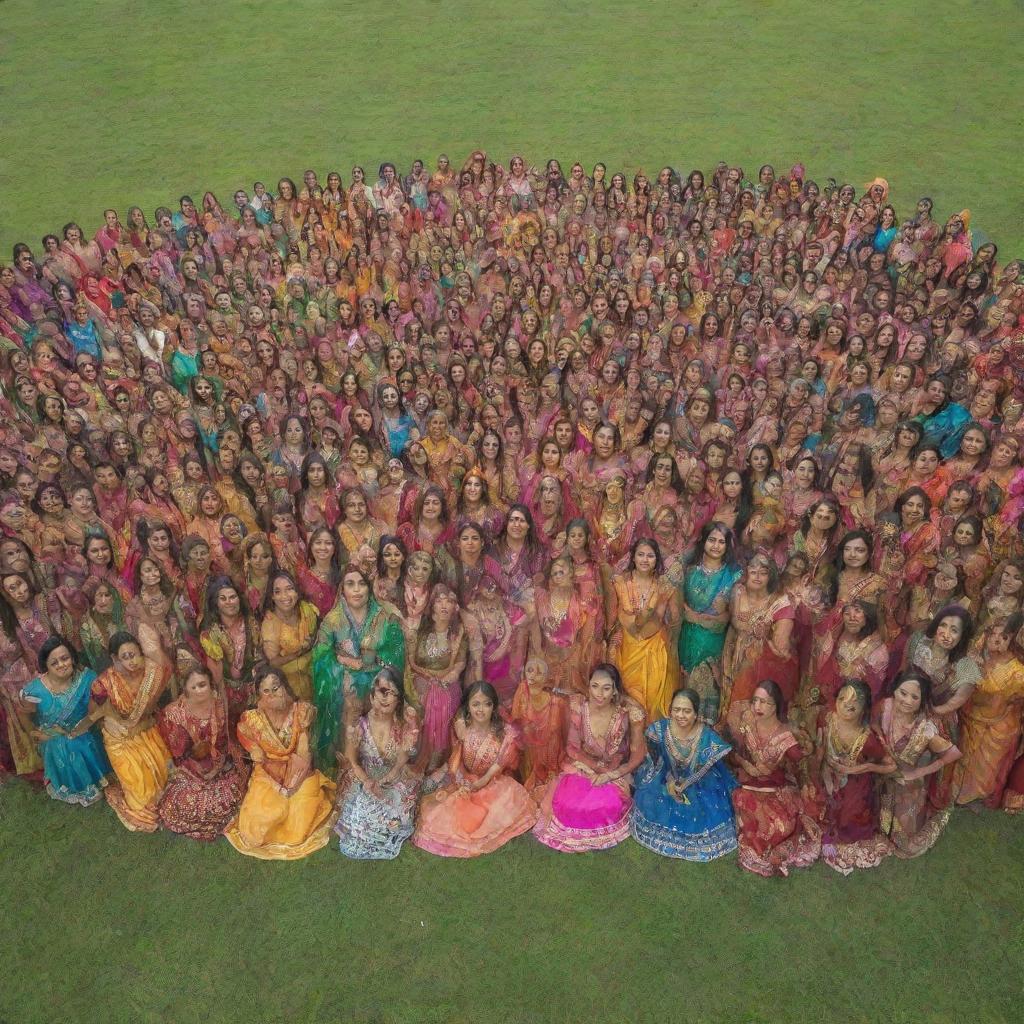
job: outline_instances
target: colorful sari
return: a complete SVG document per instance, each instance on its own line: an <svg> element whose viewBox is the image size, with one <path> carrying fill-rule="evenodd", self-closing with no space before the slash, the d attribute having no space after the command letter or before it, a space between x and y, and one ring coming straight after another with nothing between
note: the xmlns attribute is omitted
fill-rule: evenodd
<svg viewBox="0 0 1024 1024"><path fill-rule="evenodd" d="M531 792L546 783L558 773L563 758L564 746L563 736L566 716L566 699L562 696L543 689L538 695L531 690L527 681L523 680L519 684L512 701L511 718L519 729L521 744L520 775L527 790Z"/></svg>
<svg viewBox="0 0 1024 1024"><path fill-rule="evenodd" d="M661 619L657 632L648 637L635 635L620 619L619 630L622 639L615 658L625 692L644 709L649 723L667 716L672 694L678 685L677 645L669 642L669 629ZM621 586L617 580L615 586L619 602L620 614L635 615L638 610L633 604L634 597L628 586ZM656 603L661 603L670 595L671 589L667 584L657 582L652 596Z"/></svg>
<svg viewBox="0 0 1024 1024"><path fill-rule="evenodd" d="M347 696L362 702L366 697L373 679L382 666L391 665L402 675L405 667L405 642L401 627L371 596L362 625L356 622L342 598L321 622L311 660L312 668L313 697L317 712L313 746L315 762L321 770L334 772L343 702ZM336 658L340 655L361 660L361 669L353 670L342 667Z"/></svg>
<svg viewBox="0 0 1024 1024"><path fill-rule="evenodd" d="M630 827L635 840L657 854L691 861L706 862L728 854L738 847L731 796L738 783L723 760L732 748L706 725L701 727L691 746L683 746L671 732L669 719L662 719L647 728L648 757L638 771Z"/></svg>
<svg viewBox="0 0 1024 1024"><path fill-rule="evenodd" d="M780 687L787 704L793 699L798 683L798 658L795 652L784 658L774 648L771 640L774 624L783 619L795 619L795 612L787 595L783 593L771 597L758 607L750 607L744 584L737 584L733 596L733 615L723 652L723 671L729 706L750 700L759 682L766 679L772 680Z"/></svg>
<svg viewBox="0 0 1024 1024"><path fill-rule="evenodd" d="M482 736L468 727L463 740L455 739L448 765L448 783L424 799L420 808L419 821L411 842L420 848L440 856L467 858L493 852L515 837L531 829L537 820L537 808L526 789L512 777L519 755L519 734L514 725L506 724L500 740L491 730ZM463 788L479 781L496 763L501 770L482 788L472 792Z"/></svg>
<svg viewBox="0 0 1024 1024"><path fill-rule="evenodd" d="M407 765L396 778L386 785L382 784L380 796L375 795L353 776L341 794L339 818L333 830L339 837L339 849L344 856L359 860L389 860L397 857L403 844L413 834L417 802L422 779ZM358 764L370 778L379 782L390 773L402 752L410 754L414 751L417 737L415 728L402 724L393 730L385 749L379 749L374 739L366 715L358 720Z"/></svg>
<svg viewBox="0 0 1024 1024"><path fill-rule="evenodd" d="M334 783L312 767L309 752L309 733L316 713L309 703L296 701L279 732L260 708L244 712L238 726L238 740L253 759L253 771L237 817L226 829L225 835L238 852L261 859L276 860L295 860L305 857L326 845L329 840L333 815Z"/></svg>
<svg viewBox="0 0 1024 1024"><path fill-rule="evenodd" d="M211 841L219 837L235 815L245 792L249 771L242 758L242 751L232 734L227 701L222 696L215 699L210 717L204 720L194 714L183 695L160 711L157 726L173 760L174 766L158 808L160 825L170 831L198 840Z"/></svg>
<svg viewBox="0 0 1024 1024"><path fill-rule="evenodd" d="M312 654L304 651L317 629L319 614L315 606L307 601L299 600L295 623L288 623L272 611L268 612L262 621L261 634L264 651L268 657L290 657L282 669L295 696L305 701L312 698L312 685L310 674Z"/></svg>
<svg viewBox="0 0 1024 1024"><path fill-rule="evenodd" d="M818 859L821 849L821 830L816 820L817 812L811 801L806 799L795 784L792 771L803 756L795 736L785 724L769 737L763 738L757 733L755 717L749 706L738 706L730 712L729 731L733 739L735 753L753 766L757 773L750 774L741 766L736 770L740 785L732 794L738 834L739 862L744 869L763 876L788 875L790 869L810 866Z"/></svg>
<svg viewBox="0 0 1024 1024"><path fill-rule="evenodd" d="M154 710L168 684L172 666L147 658L139 681L131 681L111 666L92 682L91 696L99 705L108 702L124 722L112 724L104 717L102 727L104 746L117 780L105 790L106 799L129 831L155 832L159 826L158 805L167 783L170 754L155 723Z"/></svg>
<svg viewBox="0 0 1024 1024"><path fill-rule="evenodd" d="M68 689L60 693L51 692L41 677L34 678L22 691L22 699L34 706L36 727L48 737L40 742L47 792L51 797L66 803L88 806L99 799L111 768L101 742L94 732L88 731L76 736L69 735L88 714L92 683L97 676L91 669L82 669L72 681Z"/></svg>
<svg viewBox="0 0 1024 1024"><path fill-rule="evenodd" d="M630 752L631 713L640 718L642 712L619 705L604 736L596 737L591 729L588 700L580 694L569 698L569 718L568 735L561 773L538 794L540 813L534 834L538 841L561 852L584 852L611 848L624 840L629 834L630 791L631 775L626 775L616 780L595 785L590 778L579 773L575 765L582 757L596 765L595 772L602 773L617 770L626 762Z"/></svg>
<svg viewBox="0 0 1024 1024"><path fill-rule="evenodd" d="M898 774L887 778L881 784L880 803L880 831L892 841L894 856L903 859L911 859L924 853L934 845L950 817L950 808L936 809L930 797L937 780L935 774L907 782ZM877 722L879 734L901 771L929 764L933 757L929 747L933 738L941 735L939 725L927 714L921 714L907 734L897 737L893 711L893 698L887 698L880 706Z"/></svg>
<svg viewBox="0 0 1024 1024"><path fill-rule="evenodd" d="M854 870L875 867L892 852L890 841L878 832L879 815L875 773L847 774L847 768L869 762L880 763L886 756L885 746L868 726L863 727L852 744L847 745L838 734L834 711L824 716L818 735L819 748L823 753L821 773L825 796L822 844L822 860L841 874L848 875Z"/></svg>
<svg viewBox="0 0 1024 1024"><path fill-rule="evenodd" d="M960 714L961 728L960 748L963 754L954 771L954 790L957 804L965 804L981 799L990 808L998 808L1003 800L1003 793L1021 738L1022 712L1024 708L1024 665L1015 657L993 667L982 677Z"/></svg>

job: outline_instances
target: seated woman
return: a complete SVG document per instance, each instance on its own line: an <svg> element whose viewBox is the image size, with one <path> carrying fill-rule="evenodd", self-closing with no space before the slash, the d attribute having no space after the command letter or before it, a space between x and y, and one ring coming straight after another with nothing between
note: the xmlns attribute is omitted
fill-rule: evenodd
<svg viewBox="0 0 1024 1024"><path fill-rule="evenodd" d="M181 696L158 713L158 728L175 764L158 808L160 825L173 832L206 841L217 839L234 816L245 792L249 772L230 724L227 700L223 693L214 689L211 672L197 665L184 676Z"/></svg>
<svg viewBox="0 0 1024 1024"><path fill-rule="evenodd" d="M633 837L642 845L661 855L700 862L716 859L737 849L737 839L731 797L737 782L723 760L732 748L700 719L700 698L694 690L681 688L673 694L668 717L649 726L645 732L649 754L638 772L630 826Z"/></svg>
<svg viewBox="0 0 1024 1024"><path fill-rule="evenodd" d="M238 740L253 762L252 774L237 817L224 831L228 840L240 853L261 859L276 860L300 860L326 845L329 840L333 816L334 783L313 767L310 738L315 712L311 704L297 700L281 669L266 667L256 671L257 707L243 713L237 729Z"/></svg>
<svg viewBox="0 0 1024 1024"><path fill-rule="evenodd" d="M853 679L840 687L833 710L823 711L818 731L816 763L824 794L822 857L826 864L845 875L856 869L876 867L891 851L889 840L880 834L875 775L891 775L897 766L870 725L872 695L867 683Z"/></svg>
<svg viewBox="0 0 1024 1024"><path fill-rule="evenodd" d="M89 668L79 668L74 648L63 637L53 636L42 645L39 656L39 676L27 684L21 692L22 701L32 708L32 737L39 743L47 792L53 798L66 803L87 806L99 800L111 768L99 737L90 730L91 723L88 717L91 687L97 675Z"/></svg>
<svg viewBox="0 0 1024 1024"><path fill-rule="evenodd" d="M897 771L886 779L881 790L880 830L893 842L894 855L902 859L910 859L924 853L934 845L949 819L950 807L937 810L931 797L937 774L960 758L961 751L944 737L931 712L932 687L929 676L917 669L911 669L900 674L895 681L891 696L881 702L876 719L876 730L896 764Z"/></svg>
<svg viewBox="0 0 1024 1024"><path fill-rule="evenodd" d="M587 695L573 694L569 699L569 720L566 750L559 775L546 786L539 797L540 813L534 834L540 842L562 852L582 852L611 848L624 840L629 832L630 791L631 774L642 761L646 751L643 739L644 710L625 697L618 669L609 663L601 663L591 674Z"/></svg>
<svg viewBox="0 0 1024 1024"><path fill-rule="evenodd" d="M397 857L404 842L412 835L421 777L409 764L415 753L418 736L417 720L413 709L405 704L402 682L395 667L385 666L377 673L370 690L370 706L367 713L347 727L344 758L349 770L339 794L340 814L334 830L339 837L339 849L344 856L359 860L388 860Z"/></svg>
<svg viewBox="0 0 1024 1024"><path fill-rule="evenodd" d="M786 706L780 687L772 681L763 681L755 687L751 700L732 706L728 720L728 736L733 742L733 758L740 785L732 794L738 834L740 867L766 877L788 874L790 869L811 866L820 855L821 835L813 803L802 795L794 780L793 771L805 753L785 719Z"/></svg>
<svg viewBox="0 0 1024 1024"><path fill-rule="evenodd" d="M92 684L91 720L101 719L104 746L117 780L105 790L106 799L127 829L132 831L155 832L159 826L157 808L167 782L170 755L156 725L154 711L169 681L172 670L156 633L144 626L137 638L126 632L118 632L111 640L109 650L112 663Z"/></svg>
<svg viewBox="0 0 1024 1024"><path fill-rule="evenodd" d="M510 773L515 770L519 752L519 732L513 724L504 722L499 713L499 701L496 690L487 682L476 682L467 689L453 727L452 752L448 762L447 783L423 799L413 844L436 855L465 858L493 852L510 840L532 828L537 818L536 806L527 791Z"/></svg>

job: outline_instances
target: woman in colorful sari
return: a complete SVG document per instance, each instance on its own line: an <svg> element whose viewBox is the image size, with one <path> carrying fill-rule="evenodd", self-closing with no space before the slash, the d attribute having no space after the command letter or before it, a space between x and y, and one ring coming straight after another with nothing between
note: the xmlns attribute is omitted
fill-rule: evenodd
<svg viewBox="0 0 1024 1024"><path fill-rule="evenodd" d="M279 668L284 672L290 687L299 699L307 700L312 697L312 682L310 674L311 652L317 642L319 615L314 605L300 599L297 585L290 574L280 570L271 576L261 629L261 638L264 657L272 667Z"/></svg>
<svg viewBox="0 0 1024 1024"><path fill-rule="evenodd" d="M773 560L765 554L756 554L748 561L744 582L736 584L731 597L730 624L723 653L723 706L726 713L735 705L750 701L761 679L771 679L780 689L787 704L793 699L797 685L798 659L792 640L795 611L785 591L780 591L778 570Z"/></svg>
<svg viewBox="0 0 1024 1024"><path fill-rule="evenodd" d="M593 650L592 624L586 607L575 585L573 565L568 557L564 556L548 562L545 586L538 588L536 594L536 614L533 621L532 654L545 661L552 676L557 680L559 687L570 692L584 693L591 668L590 656Z"/></svg>
<svg viewBox="0 0 1024 1024"><path fill-rule="evenodd" d="M630 787L632 775L646 754L643 737L644 711L625 695L618 669L610 663L601 663L592 671L587 695L574 695L569 698L568 730L565 754L560 773L537 795L540 811L534 835L541 843L561 852L584 852L612 848L629 835Z"/></svg>
<svg viewBox="0 0 1024 1024"><path fill-rule="evenodd" d="M1006 621L992 625L985 633L982 645L981 677L960 714L962 759L955 765L953 785L957 804L965 805L980 799L993 810L1001 805L1005 786L1020 744L1024 706L1024 666L1012 646L1024 622L1024 617L1019 614Z"/></svg>
<svg viewBox="0 0 1024 1024"><path fill-rule="evenodd" d="M891 844L880 834L875 775L891 775L896 769L896 764L870 726L872 699L871 692L861 680L852 680L843 685L837 696L834 710L823 712L817 734L816 764L824 794L822 857L826 864L845 875L856 869L876 867L891 851Z"/></svg>
<svg viewBox="0 0 1024 1024"><path fill-rule="evenodd" d="M510 717L520 731L522 751L520 766L520 775L526 788L530 792L545 784L559 772L563 758L566 711L566 698L550 684L547 665L541 658L531 657L526 662L523 679L516 690L512 703Z"/></svg>
<svg viewBox="0 0 1024 1024"><path fill-rule="evenodd" d="M211 673L197 665L184 677L181 696L158 713L158 728L174 762L170 777L158 808L161 827L197 840L212 841L219 837L235 815L246 789L248 770L230 722L227 699L214 687Z"/></svg>
<svg viewBox="0 0 1024 1024"><path fill-rule="evenodd" d="M216 577L207 587L205 626L200 636L200 643L214 684L225 694L233 730L244 710L249 706L252 696L251 674L260 648L259 630L250 613L244 606L239 588L227 577Z"/></svg>
<svg viewBox="0 0 1024 1024"><path fill-rule="evenodd" d="M237 730L238 740L253 762L252 773L236 819L228 825L225 835L239 853L265 860L298 860L327 845L333 818L334 783L313 767L310 737L315 711L311 704L296 699L280 669L258 669L256 684L257 706L243 714Z"/></svg>
<svg viewBox="0 0 1024 1024"><path fill-rule="evenodd" d="M423 800L412 844L437 855L466 858L493 852L512 839L532 828L537 820L537 808L526 789L512 777L519 758L519 734L516 726L503 720L499 712L499 699L493 686L481 680L468 688L453 726L452 750L448 763L446 783Z"/></svg>
<svg viewBox="0 0 1024 1024"><path fill-rule="evenodd" d="M950 381L941 374L930 379L925 387L915 418L924 427L924 441L938 445L943 459L949 459L957 454L964 433L972 420L970 412L963 406L949 399Z"/></svg>
<svg viewBox="0 0 1024 1024"><path fill-rule="evenodd" d="M682 612L683 622L678 645L680 666L687 675L689 686L699 694L701 721L716 722L719 714L721 694L716 672L725 642L730 612L730 601L733 588L743 574L735 559L735 543L732 531L724 524L713 522L705 526L695 546L691 562L685 571L682 592Z"/></svg>
<svg viewBox="0 0 1024 1024"><path fill-rule="evenodd" d="M469 649L468 632L460 617L457 596L446 584L438 583L433 588L408 654L410 691L409 696L422 711L422 724L419 763L429 772L435 771L441 764L448 751L452 721L462 702L462 677L467 664Z"/></svg>
<svg viewBox="0 0 1024 1024"><path fill-rule="evenodd" d="M630 569L625 576L612 581L616 602L615 625L608 645L609 653L619 670L625 692L643 708L649 724L665 717L678 679L676 630L680 620L676 590L659 578L664 566L656 541L642 538L634 542L630 558Z"/></svg>
<svg viewBox="0 0 1024 1024"><path fill-rule="evenodd" d="M88 806L99 799L111 768L100 739L90 729L89 710L91 687L97 675L89 668L79 668L74 650L63 637L53 636L41 648L39 658L40 675L26 685L21 694L23 703L32 708L33 727L31 735L39 743L47 792L53 798L66 803Z"/></svg>
<svg viewBox="0 0 1024 1024"><path fill-rule="evenodd" d="M642 845L661 855L704 863L736 850L737 838L731 796L737 782L723 760L732 748L702 721L699 696L693 689L680 688L673 695L669 716L648 727L645 734L649 754L638 772L630 824L633 837Z"/></svg>
<svg viewBox="0 0 1024 1024"><path fill-rule="evenodd" d="M749 701L730 707L726 739L733 742L733 759L740 786L732 792L739 842L739 863L744 869L763 876L788 875L790 869L809 866L820 857L821 833L814 804L796 787L793 770L806 753L785 720L785 701L780 688L773 682L766 680L757 684Z"/></svg>
<svg viewBox="0 0 1024 1024"><path fill-rule="evenodd" d="M157 809L168 779L170 755L155 722L155 710L168 684L172 670L156 632L146 627L137 638L126 632L115 634L108 649L113 664L93 681L90 720L101 719L104 746L117 780L105 789L106 799L129 831L154 832L159 826Z"/></svg>
<svg viewBox="0 0 1024 1024"><path fill-rule="evenodd" d="M348 720L354 722L361 713L373 679L384 665L389 665L403 673L405 665L405 641L400 624L379 605L372 595L369 580L359 568L351 566L344 571L338 602L321 623L312 656L312 678L317 717L313 746L316 762L323 771L334 772L339 741L343 706Z"/></svg>
<svg viewBox="0 0 1024 1024"><path fill-rule="evenodd" d="M937 807L933 799L933 777L962 756L960 750L944 737L931 714L931 681L924 672L912 668L895 679L892 695L881 703L876 719L876 730L896 763L897 772L885 779L881 791L880 831L892 841L894 855L902 859L910 859L924 853L934 845L949 819L950 810L941 800Z"/></svg>
<svg viewBox="0 0 1024 1024"><path fill-rule="evenodd" d="M385 666L377 674L371 686L369 711L346 727L345 759L348 769L344 782L339 783L339 817L334 829L339 838L339 852L350 858L360 860L388 860L397 857L404 842L412 835L421 778L409 763L415 756L418 734L418 723L413 709L405 704L403 688L399 674L392 666Z"/></svg>

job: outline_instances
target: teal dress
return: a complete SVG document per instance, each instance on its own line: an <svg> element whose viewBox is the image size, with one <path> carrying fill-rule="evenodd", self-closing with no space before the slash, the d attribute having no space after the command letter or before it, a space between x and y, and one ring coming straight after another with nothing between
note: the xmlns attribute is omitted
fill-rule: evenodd
<svg viewBox="0 0 1024 1024"><path fill-rule="evenodd" d="M405 663L405 641L400 624L371 597L362 626L357 624L341 597L321 623L312 657L313 698L317 713L314 731L314 758L319 770L334 772L336 764L342 709L346 694L352 693L361 701L365 700L374 677L384 665L395 668L401 680ZM347 657L360 659L363 668L352 670L341 666L336 657L340 651Z"/></svg>
<svg viewBox="0 0 1024 1024"><path fill-rule="evenodd" d="M630 820L631 833L640 844L661 855L692 861L706 862L728 854L738 847L731 795L738 784L723 759L731 749L710 727L704 725L690 747L684 747L671 733L669 719L660 719L645 731L649 754L636 775L636 790ZM688 784L681 793L669 789L669 783L682 783Z"/></svg>
<svg viewBox="0 0 1024 1024"><path fill-rule="evenodd" d="M688 606L699 613L706 614L713 612L713 605L717 602L721 611L727 607L732 589L743 573L738 566L725 565L715 572L708 572L698 563L686 569L683 585L683 596ZM701 624L684 622L679 639L679 652L680 664L688 673L707 660L720 657L724 646L725 634L725 625L710 628Z"/></svg>
<svg viewBox="0 0 1024 1024"><path fill-rule="evenodd" d="M54 694L38 676L22 689L23 698L34 706L36 727L49 736L40 743L47 789L51 797L64 802L86 806L98 800L101 795L104 778L112 771L101 741L91 730L73 738L62 734L73 730L88 713L91 687L96 675L91 669L83 669L76 677L67 691Z"/></svg>

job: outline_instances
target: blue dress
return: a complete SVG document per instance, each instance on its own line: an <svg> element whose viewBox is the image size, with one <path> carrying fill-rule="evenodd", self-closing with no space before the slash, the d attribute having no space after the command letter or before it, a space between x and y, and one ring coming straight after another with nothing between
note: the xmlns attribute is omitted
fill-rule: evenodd
<svg viewBox="0 0 1024 1024"><path fill-rule="evenodd" d="M653 723L646 731L649 754L636 775L636 789L630 823L632 835L642 845L661 855L692 861L709 861L728 854L738 847L731 795L738 784L723 759L731 749L709 726L703 726L695 742L695 748L685 748L671 735L668 718ZM666 783L688 781L689 785L678 798L669 793Z"/></svg>
<svg viewBox="0 0 1024 1024"><path fill-rule="evenodd" d="M22 695L35 709L36 726L41 732L53 734L40 743L48 794L63 802L87 806L100 798L104 779L112 770L100 739L91 731L73 738L52 731L58 729L70 732L79 724L88 712L91 687L97 675L90 669L83 669L64 693L52 693L38 676L24 687Z"/></svg>

